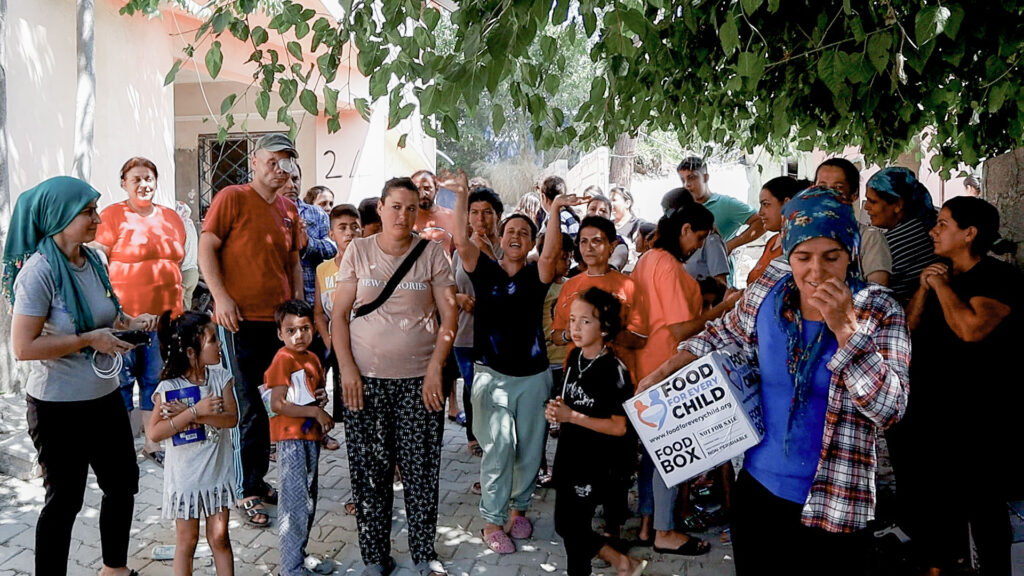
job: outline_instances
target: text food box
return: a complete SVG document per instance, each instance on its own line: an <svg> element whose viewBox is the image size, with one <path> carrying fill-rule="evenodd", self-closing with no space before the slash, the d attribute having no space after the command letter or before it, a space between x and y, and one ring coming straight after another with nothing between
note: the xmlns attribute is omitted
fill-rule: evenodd
<svg viewBox="0 0 1024 576"><path fill-rule="evenodd" d="M759 378L738 348L732 347L697 359L665 380L633 397L623 405L641 441L667 485L673 486L707 471L740 454L760 442L764 433L764 427L760 395Z"/></svg>

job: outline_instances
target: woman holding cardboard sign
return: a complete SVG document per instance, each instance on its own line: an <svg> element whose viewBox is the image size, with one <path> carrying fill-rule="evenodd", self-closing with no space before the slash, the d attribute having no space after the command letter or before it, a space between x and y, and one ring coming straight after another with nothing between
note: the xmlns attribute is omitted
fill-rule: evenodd
<svg viewBox="0 0 1024 576"><path fill-rule="evenodd" d="M921 555L922 564L936 574L967 555L967 525L977 547L982 574L1009 574L1011 533L1006 501L1021 498L1021 476L1006 470L988 474L992 463L1005 458L1008 442L1017 437L1017 414L1024 400L1007 364L1022 349L1021 315L1024 280L1017 269L986 254L998 236L999 214L994 206L976 197L959 197L946 201L930 234L937 255L948 260L949 264L933 264L922 271L919 286L908 307L908 320L913 333L914 355L911 372L915 392L901 427L907 445L914 447L900 471L900 496L908 505L908 529ZM985 485L965 488L976 483L980 473Z"/></svg>
<svg viewBox="0 0 1024 576"><path fill-rule="evenodd" d="M864 283L850 263L855 261L860 236L851 206L842 203L834 190L813 187L790 200L784 207L783 252L793 271L774 262L748 290L737 307L679 346L679 353L639 383L639 390L647 389L699 357L735 344L760 368L766 433L761 443L746 452L744 466L732 493L732 528L737 574L766 573L813 574L858 573L867 543L859 533L873 517L875 501L875 436L902 416L907 403L910 345L903 310L884 288Z"/></svg>

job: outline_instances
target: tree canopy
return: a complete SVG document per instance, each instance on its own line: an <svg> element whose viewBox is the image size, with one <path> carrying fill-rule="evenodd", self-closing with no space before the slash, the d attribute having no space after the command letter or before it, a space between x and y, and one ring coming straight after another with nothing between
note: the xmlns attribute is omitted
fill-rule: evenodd
<svg viewBox="0 0 1024 576"><path fill-rule="evenodd" d="M267 117L272 89L289 105L296 97L310 114L324 113L332 130L338 129L338 92L320 82L333 80L347 42L358 48L357 68L369 78L370 100L388 97L392 127L420 107L426 132L457 139L460 109L475 113L486 101L493 131L500 134L512 107L524 114L537 147L609 145L622 133L635 134L641 127L675 133L683 146L694 148L710 142L748 150L761 146L773 153L859 145L868 160L884 162L904 151L915 136L930 129L929 145L939 152L931 167L949 170L1024 144L1024 84L1020 67L1024 43L1024 2L1016 0L926 2L903 0L821 2L806 0L647 0L464 1L450 14L452 41L440 43L435 33L442 16L437 6L417 0L340 1L345 14L339 22L293 1L224 0L211 2L202 27L186 51L189 56L206 37L229 33L251 45L258 112ZM583 103L575 110L564 110L557 96L579 65L566 55L582 42L594 67ZM286 55L265 47L269 30L250 24L249 16L260 9L273 14L268 27L288 36ZM203 57L209 73L216 78L223 58L216 40ZM160 0L129 0L121 12L156 12ZM294 124L282 108L276 117L294 129ZM357 99L356 105L365 116L371 102ZM229 96L221 110L229 112L234 102ZM180 66L178 61L168 75L169 83Z"/></svg>

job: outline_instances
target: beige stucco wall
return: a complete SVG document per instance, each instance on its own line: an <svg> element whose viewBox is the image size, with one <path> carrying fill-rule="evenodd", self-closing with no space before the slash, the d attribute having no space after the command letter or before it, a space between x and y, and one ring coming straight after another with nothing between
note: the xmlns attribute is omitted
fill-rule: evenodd
<svg viewBox="0 0 1024 576"><path fill-rule="evenodd" d="M143 17L128 18L117 14L119 5L111 0L97 0L95 7L95 64L96 86L93 163L91 183L102 193L101 206L125 199L118 182L119 168L127 158L138 154L152 159L159 168L161 185L156 201L169 206L174 196L173 127L173 90L163 88L163 75L173 62L169 40L160 23ZM71 174L75 140L75 103L77 82L76 11L75 0L39 0L9 3L8 122L11 189L15 195L48 177ZM125 59L126 50L130 50L131 61Z"/></svg>

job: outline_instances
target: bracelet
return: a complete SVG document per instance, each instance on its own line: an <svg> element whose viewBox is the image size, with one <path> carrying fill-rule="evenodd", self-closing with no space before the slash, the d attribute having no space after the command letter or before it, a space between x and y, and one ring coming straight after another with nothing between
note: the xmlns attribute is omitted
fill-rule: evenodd
<svg viewBox="0 0 1024 576"><path fill-rule="evenodd" d="M179 431L173 421L173 416L169 418L168 419L170 426L175 434L179 433Z"/></svg>
<svg viewBox="0 0 1024 576"><path fill-rule="evenodd" d="M197 411L194 405L189 407L189 409L191 412L193 416L193 422L197 421L198 420L198 416Z"/></svg>

